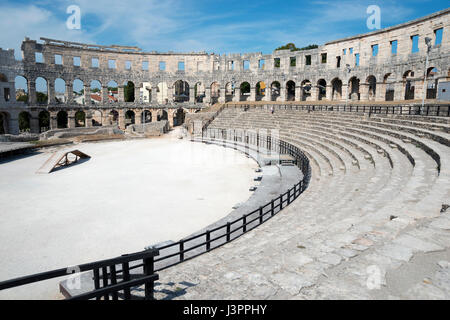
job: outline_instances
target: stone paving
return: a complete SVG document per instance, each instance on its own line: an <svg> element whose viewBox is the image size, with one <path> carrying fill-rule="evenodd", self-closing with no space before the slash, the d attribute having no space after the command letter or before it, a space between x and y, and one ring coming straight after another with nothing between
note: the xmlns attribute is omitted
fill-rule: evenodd
<svg viewBox="0 0 450 320"><path fill-rule="evenodd" d="M298 136L286 131L281 133L282 138L296 142L310 156L313 172L313 178L309 189L297 200L272 220L224 247L160 273L157 289L157 299L450 299L450 211L446 202L450 198L449 175L448 123L438 124L445 129L438 131L423 129L410 122L408 132L387 119L382 119L383 123L389 123L390 130L376 131L376 120L357 116L339 119L326 115L316 115L280 113L274 119L259 111L244 114L237 111L225 111L210 127L263 127L265 121L270 121L276 128L296 122ZM314 121L325 123L329 122L333 129L334 138L328 137L328 142L311 134ZM421 118L431 128L440 121ZM297 124L309 116L310 126ZM415 142L403 141L407 137Z"/></svg>

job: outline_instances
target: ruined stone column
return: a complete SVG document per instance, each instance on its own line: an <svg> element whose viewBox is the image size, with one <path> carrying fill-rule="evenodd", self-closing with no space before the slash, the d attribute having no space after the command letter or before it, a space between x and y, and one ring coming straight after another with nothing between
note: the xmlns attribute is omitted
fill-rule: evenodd
<svg viewBox="0 0 450 320"><path fill-rule="evenodd" d="M219 103L225 103L226 99L226 88L224 87L222 88L220 88L219 93Z"/></svg>
<svg viewBox="0 0 450 320"><path fill-rule="evenodd" d="M369 94L368 89L369 91L369 85L366 83L360 83L359 92L360 90L360 100L363 101L369 101Z"/></svg>
<svg viewBox="0 0 450 320"><path fill-rule="evenodd" d="M50 129L53 130L57 129L57 112L52 112L54 111L50 112Z"/></svg>
<svg viewBox="0 0 450 320"><path fill-rule="evenodd" d="M135 124L137 125L141 125L143 123L142 120L143 112L140 110L135 110Z"/></svg>
<svg viewBox="0 0 450 320"><path fill-rule="evenodd" d="M66 101L67 104L70 104L74 102L73 97L73 84L67 82L66 85L66 89L65 93Z"/></svg>
<svg viewBox="0 0 450 320"><path fill-rule="evenodd" d="M68 128L74 128L76 127L75 112L76 111L69 111L67 112L68 118Z"/></svg>
<svg viewBox="0 0 450 320"><path fill-rule="evenodd" d="M89 127L88 128L92 127L92 112L90 111L86 111L85 114L85 127Z"/></svg>
<svg viewBox="0 0 450 320"><path fill-rule="evenodd" d="M47 103L50 104L54 104L56 103L55 94L54 81L49 81L51 80L47 81L47 88L48 96Z"/></svg>
<svg viewBox="0 0 450 320"><path fill-rule="evenodd" d="M101 90L102 98L102 102L103 104L107 104L109 103L109 99L108 88L107 86L102 86L102 92Z"/></svg>
<svg viewBox="0 0 450 320"><path fill-rule="evenodd" d="M189 90L189 102L191 103L195 103L195 87L190 87Z"/></svg>
<svg viewBox="0 0 450 320"><path fill-rule="evenodd" d="M157 102L158 104L158 86L156 85L152 85L151 98L151 102L156 104Z"/></svg>
<svg viewBox="0 0 450 320"><path fill-rule="evenodd" d="M205 87L205 96L204 103L210 103L211 101L211 88L207 87L206 89Z"/></svg>
<svg viewBox="0 0 450 320"><path fill-rule="evenodd" d="M349 95L349 91L348 93L349 88L348 84L343 83L342 86L342 94L341 101L343 101L343 102L347 101L347 96L350 101Z"/></svg>
<svg viewBox="0 0 450 320"><path fill-rule="evenodd" d="M9 120L8 125L8 129L9 133L14 135L18 135L20 130L19 128L18 115L17 113L12 113Z"/></svg>
<svg viewBox="0 0 450 320"><path fill-rule="evenodd" d="M141 87L136 85L134 89L135 103L142 103L142 100L140 95L141 91Z"/></svg>
<svg viewBox="0 0 450 320"><path fill-rule="evenodd" d="M39 118L37 114L32 114L30 118L30 132L33 133L40 133L39 120Z"/></svg>
<svg viewBox="0 0 450 320"><path fill-rule="evenodd" d="M397 101L404 100L405 96L404 88L403 87L403 81L399 81L401 82L396 82L394 85L394 100Z"/></svg>
<svg viewBox="0 0 450 320"><path fill-rule="evenodd" d="M28 83L28 101L30 105L35 105L37 101L36 92L36 84L34 80L29 80Z"/></svg>
<svg viewBox="0 0 450 320"><path fill-rule="evenodd" d="M120 108L119 113L118 124L120 129L123 130L125 129L125 110L121 109Z"/></svg>
<svg viewBox="0 0 450 320"><path fill-rule="evenodd" d="M266 86L265 93L264 101L271 101L272 99L272 89L269 85L267 88Z"/></svg>
<svg viewBox="0 0 450 320"><path fill-rule="evenodd" d="M240 88L235 88L235 94L234 92L233 102L239 102L241 99L241 95Z"/></svg>
<svg viewBox="0 0 450 320"><path fill-rule="evenodd" d="M172 103L174 98L174 88L172 87L168 87L167 90L167 99L169 103Z"/></svg>
<svg viewBox="0 0 450 320"><path fill-rule="evenodd" d="M332 101L330 100L332 100L332 96L333 90L332 85L327 85L326 88L326 95L325 99L322 100Z"/></svg>
<svg viewBox="0 0 450 320"><path fill-rule="evenodd" d="M88 106L91 105L91 97L90 86L85 85L84 88L84 95L85 101L84 99L84 104Z"/></svg>
<svg viewBox="0 0 450 320"><path fill-rule="evenodd" d="M316 86L311 86L310 95L311 96L307 97L307 101L318 101L318 87Z"/></svg>
<svg viewBox="0 0 450 320"><path fill-rule="evenodd" d="M286 87L282 87L284 86L280 87L280 101L285 102L287 97L286 92Z"/></svg>
<svg viewBox="0 0 450 320"><path fill-rule="evenodd" d="M173 115L174 111L171 111L169 110L167 111L169 124L171 128L174 126Z"/></svg>
<svg viewBox="0 0 450 320"><path fill-rule="evenodd" d="M251 87L250 90L250 94L249 101L253 102L256 101L256 89L255 87Z"/></svg>
<svg viewBox="0 0 450 320"><path fill-rule="evenodd" d="M383 101L385 100L386 90L386 84L384 83L377 83L375 98L375 101Z"/></svg>
<svg viewBox="0 0 450 320"><path fill-rule="evenodd" d="M300 86L296 86L295 89L295 101L301 101L302 97L301 98L302 92L302 87Z"/></svg>
<svg viewBox="0 0 450 320"><path fill-rule="evenodd" d="M124 86L118 86L118 101L119 103L123 103L125 101L124 98Z"/></svg>

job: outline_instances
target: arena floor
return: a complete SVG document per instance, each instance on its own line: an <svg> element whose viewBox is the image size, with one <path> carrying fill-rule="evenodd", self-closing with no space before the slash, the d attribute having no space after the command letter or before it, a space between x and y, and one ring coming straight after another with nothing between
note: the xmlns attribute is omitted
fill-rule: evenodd
<svg viewBox="0 0 450 320"><path fill-rule="evenodd" d="M167 137L153 139L81 144L63 148L69 150L78 149L93 157L88 161L45 175L35 173L56 149L47 149L34 156L22 157L0 164L0 244L0 281L34 273L113 257L123 254L142 250L146 246L169 240L177 241L229 214L235 204L246 201L251 195L249 188L254 185L256 162L231 149L179 140L175 132ZM42 285L5 291L1 293L0 298L54 298L58 296L56 281L50 281Z"/></svg>

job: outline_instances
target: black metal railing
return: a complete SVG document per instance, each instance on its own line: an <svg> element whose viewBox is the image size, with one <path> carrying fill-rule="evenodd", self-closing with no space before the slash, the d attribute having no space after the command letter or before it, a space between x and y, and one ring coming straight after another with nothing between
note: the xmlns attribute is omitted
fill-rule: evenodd
<svg viewBox="0 0 450 320"><path fill-rule="evenodd" d="M256 105L234 104L229 104L228 102L227 107L232 108L237 108L247 110L251 107L258 109L265 109L269 110L272 106L278 110L295 110L313 112L324 112L328 111L341 112L349 112L370 114L393 115L398 115L446 117L450 117L450 105L443 104L441 105L427 105L423 106L419 105L393 105L389 106L375 105L298 105L292 104Z"/></svg>
<svg viewBox="0 0 450 320"><path fill-rule="evenodd" d="M311 177L311 167L308 159L299 148L275 137L251 132L245 132L222 129L203 129L201 142L210 142L216 140L223 144L227 142L235 149L239 142L246 149L247 156L252 148L257 152L262 148L275 151L280 154L288 154L294 159L294 163L303 173L302 179L284 193L251 212L217 227L181 240L177 242L151 248L145 252L113 259L80 266L79 272L92 271L95 290L72 298L75 299L90 299L103 297L107 300L110 294L114 300L118 298L118 291L122 290L124 299L130 299L130 288L145 284L146 288L145 298L153 299L153 283L159 276L155 273L185 262L226 244L249 232L273 217L300 196L308 187ZM0 282L0 290L6 289L63 276L67 276L67 268L7 281ZM144 276L135 280L130 280L130 271L144 268ZM143 260L143 262L130 265L130 261ZM123 264L120 270L116 268L116 264ZM119 276L124 280L117 284Z"/></svg>
<svg viewBox="0 0 450 320"><path fill-rule="evenodd" d="M131 289L138 286L145 286L145 293L144 298L147 300L153 300L154 296L154 282L160 278L154 271L154 263L155 257L159 254L158 250L152 249L141 252L122 256L117 258L94 262L77 266L64 268L0 282L0 290L4 290L52 279L76 275L80 277L82 273L91 272L91 279L94 285L94 289L75 296L70 297L70 299L77 300L88 300L92 299L117 300L119 299L128 300L132 299ZM143 274L131 274L132 267L133 263L138 263L142 260L141 267L143 270Z"/></svg>

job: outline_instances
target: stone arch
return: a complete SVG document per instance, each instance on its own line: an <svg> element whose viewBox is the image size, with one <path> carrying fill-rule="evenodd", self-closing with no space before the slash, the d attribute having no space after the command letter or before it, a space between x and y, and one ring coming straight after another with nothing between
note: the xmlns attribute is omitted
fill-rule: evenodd
<svg viewBox="0 0 450 320"><path fill-rule="evenodd" d="M168 112L165 110L160 110L158 113L157 117L157 121L161 121L168 120Z"/></svg>
<svg viewBox="0 0 450 320"><path fill-rule="evenodd" d="M368 86L367 91L368 89L368 100L373 101L375 100L376 96L377 84L377 80L375 76L373 75L371 75L367 77L366 82Z"/></svg>
<svg viewBox="0 0 450 320"><path fill-rule="evenodd" d="M183 80L178 80L173 84L174 92L174 102L184 102L189 101L190 95L190 88L189 83Z"/></svg>
<svg viewBox="0 0 450 320"><path fill-rule="evenodd" d="M103 113L99 110L93 110L92 113L92 117L91 122L92 120L92 126L94 127L98 127L103 125L103 120L102 122L103 117Z"/></svg>
<svg viewBox="0 0 450 320"><path fill-rule="evenodd" d="M15 77L15 90L16 100L19 101L27 103L29 101L28 94L28 79L21 75L19 75Z"/></svg>
<svg viewBox="0 0 450 320"><path fill-rule="evenodd" d="M114 103L118 102L117 96L118 97L119 86L117 82L113 80L111 80L107 83L108 97L108 103Z"/></svg>
<svg viewBox="0 0 450 320"><path fill-rule="evenodd" d="M29 112L23 111L19 113L18 117L19 131L20 133L25 132L29 132L31 129L31 115Z"/></svg>
<svg viewBox="0 0 450 320"><path fill-rule="evenodd" d="M234 95L234 91L233 84L231 82L227 82L225 86L225 102L228 102L233 100Z"/></svg>
<svg viewBox="0 0 450 320"><path fill-rule="evenodd" d="M63 129L68 127L68 115L66 111L59 111L57 114L57 127L58 129L61 128Z"/></svg>
<svg viewBox="0 0 450 320"><path fill-rule="evenodd" d="M286 100L289 101L295 101L295 89L296 85L294 81L290 80L286 83Z"/></svg>
<svg viewBox="0 0 450 320"><path fill-rule="evenodd" d="M135 112L131 110L127 110L125 114L125 127L129 126L130 125L134 125L135 123Z"/></svg>
<svg viewBox="0 0 450 320"><path fill-rule="evenodd" d="M65 103L66 101L66 82L64 79L60 78L56 78L54 82L55 94L55 102L59 104L60 103Z"/></svg>
<svg viewBox="0 0 450 320"><path fill-rule="evenodd" d="M240 101L247 101L250 96L251 90L251 86L249 82L245 81L240 84Z"/></svg>
<svg viewBox="0 0 450 320"><path fill-rule="evenodd" d="M326 91L327 83L325 79L319 79L317 82L318 94L317 99L320 101L324 99L325 98L326 100Z"/></svg>
<svg viewBox="0 0 450 320"><path fill-rule="evenodd" d="M311 97L311 93L312 85L311 81L307 79L306 79L302 81L301 86L302 97L301 98L302 101L306 101Z"/></svg>
<svg viewBox="0 0 450 320"><path fill-rule="evenodd" d="M281 92L281 85L279 81L273 81L271 84L271 89L270 87L271 93L272 101L276 101L279 96L280 98Z"/></svg>
<svg viewBox="0 0 450 320"><path fill-rule="evenodd" d="M119 125L119 112L115 110L111 110L108 115L108 121L110 125L117 126Z"/></svg>
<svg viewBox="0 0 450 320"><path fill-rule="evenodd" d="M427 80L427 84L426 99L435 99L437 98L438 78L438 72L439 72L438 68L434 67L429 67L427 70L426 78Z"/></svg>
<svg viewBox="0 0 450 320"><path fill-rule="evenodd" d="M391 73L386 73L383 79L383 84L385 88L385 98L384 96L385 101L394 101L395 91L395 76Z"/></svg>
<svg viewBox="0 0 450 320"><path fill-rule="evenodd" d="M85 90L83 81L77 78L76 80L75 78L72 84L73 96L74 103L82 105L85 104L85 100L84 91Z"/></svg>
<svg viewBox="0 0 450 320"><path fill-rule="evenodd" d="M404 99L407 100L414 100L415 96L415 86L414 71L410 70L407 70L403 75L403 79Z"/></svg>
<svg viewBox="0 0 450 320"><path fill-rule="evenodd" d="M218 82L214 82L210 85L211 103L214 104L219 102L220 94L220 85Z"/></svg>
<svg viewBox="0 0 450 320"><path fill-rule="evenodd" d="M9 122L10 116L8 112L5 112L1 111L0 114L0 135L7 134L9 133Z"/></svg>
<svg viewBox="0 0 450 320"><path fill-rule="evenodd" d="M360 79L355 76L351 78L350 79L348 84L349 88L348 93L349 91L348 98L351 99L353 101L359 101L360 99Z"/></svg>
<svg viewBox="0 0 450 320"><path fill-rule="evenodd" d="M39 104L47 104L48 102L48 81L44 78L40 76L41 77L37 77L35 82L36 86L36 102Z"/></svg>
<svg viewBox="0 0 450 320"><path fill-rule="evenodd" d="M86 113L84 111L80 110L78 110L75 114L75 127L85 127L86 125Z"/></svg>
<svg viewBox="0 0 450 320"><path fill-rule="evenodd" d="M141 114L141 123L143 123L143 124L152 122L152 113L148 110L144 110Z"/></svg>
<svg viewBox="0 0 450 320"><path fill-rule="evenodd" d="M262 101L266 94L266 85L264 81L258 81L256 85L256 91L255 100L258 101Z"/></svg>
<svg viewBox="0 0 450 320"><path fill-rule="evenodd" d="M39 127L39 132L41 133L50 130L50 113L47 111L45 110L41 110L38 115Z"/></svg>
<svg viewBox="0 0 450 320"><path fill-rule="evenodd" d="M342 98L342 80L341 80L338 78L334 78L331 83L332 87L332 95L331 100L341 100Z"/></svg>
<svg viewBox="0 0 450 320"><path fill-rule="evenodd" d="M185 111L183 108L178 108L173 114L173 123L174 127L183 125L185 121L186 112Z"/></svg>

